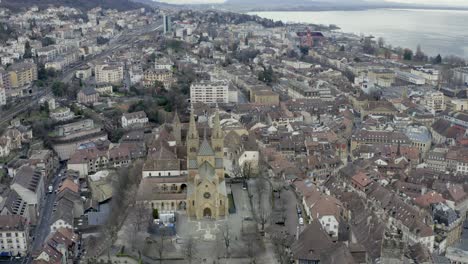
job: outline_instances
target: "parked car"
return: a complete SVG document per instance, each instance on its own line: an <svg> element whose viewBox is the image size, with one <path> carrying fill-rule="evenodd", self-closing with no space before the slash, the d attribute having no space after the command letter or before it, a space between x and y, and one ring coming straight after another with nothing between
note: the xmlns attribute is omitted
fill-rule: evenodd
<svg viewBox="0 0 468 264"><path fill-rule="evenodd" d="M302 214L302 211L300 205L297 205L297 214L300 214L298 215Z"/></svg>
<svg viewBox="0 0 468 264"><path fill-rule="evenodd" d="M300 217L299 220L299 225L304 225L304 221L302 217Z"/></svg>

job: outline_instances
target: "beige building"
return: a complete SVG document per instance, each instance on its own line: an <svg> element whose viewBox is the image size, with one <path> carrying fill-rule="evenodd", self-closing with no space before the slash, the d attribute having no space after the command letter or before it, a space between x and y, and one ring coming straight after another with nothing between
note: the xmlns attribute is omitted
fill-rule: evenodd
<svg viewBox="0 0 468 264"><path fill-rule="evenodd" d="M223 163L224 153L224 134L220 126L219 111L215 115L213 129L211 135L211 142L209 142L205 135L201 143L198 133L194 116L192 111L186 143L187 147L188 188L187 195L187 214L191 217L198 219L209 218L219 219L228 215L228 202L226 186L224 175L224 167Z"/></svg>
<svg viewBox="0 0 468 264"><path fill-rule="evenodd" d="M22 62L24 63L18 63L11 66L8 70L9 77L9 81L11 88L16 88L25 86L30 84L34 81L38 79L37 67L36 64L32 63L28 63Z"/></svg>
<svg viewBox="0 0 468 264"><path fill-rule="evenodd" d="M145 87L149 87L154 85L156 81L162 82L167 89L171 86L173 80L173 76L172 71L170 71L166 69L149 69L151 70L146 70L143 75L143 84Z"/></svg>
<svg viewBox="0 0 468 264"><path fill-rule="evenodd" d="M270 90L261 90L259 91L253 91L251 96L253 100L251 101L254 103L265 105L279 105L279 95L276 93Z"/></svg>
<svg viewBox="0 0 468 264"><path fill-rule="evenodd" d="M95 66L95 75L96 83L108 83L117 84L122 82L124 72L123 65L117 64L109 64L105 63L107 64L99 64Z"/></svg>

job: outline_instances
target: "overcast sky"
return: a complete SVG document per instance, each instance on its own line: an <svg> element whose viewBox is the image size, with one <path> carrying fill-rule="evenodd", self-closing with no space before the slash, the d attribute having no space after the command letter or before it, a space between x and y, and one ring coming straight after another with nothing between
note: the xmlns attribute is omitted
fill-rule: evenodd
<svg viewBox="0 0 468 264"><path fill-rule="evenodd" d="M468 6L468 0L367 0L370 2L385 2L396 2L403 3L432 5L449 6ZM157 1L169 3L174 4L187 4L194 3L198 4L203 3L203 4L216 3L221 3L225 1L223 0L157 0ZM256 0L251 0L254 1Z"/></svg>

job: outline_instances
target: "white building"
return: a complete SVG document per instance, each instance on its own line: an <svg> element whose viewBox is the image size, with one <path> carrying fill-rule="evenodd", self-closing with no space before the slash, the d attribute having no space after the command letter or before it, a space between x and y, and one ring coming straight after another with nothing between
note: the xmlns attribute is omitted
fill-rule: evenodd
<svg viewBox="0 0 468 264"><path fill-rule="evenodd" d="M128 113L124 113L121 118L122 127L125 128L143 127L148 124L148 118L145 112L143 111L138 111L140 112Z"/></svg>
<svg viewBox="0 0 468 264"><path fill-rule="evenodd" d="M50 118L51 118L56 121L65 121L73 119L75 117L74 112L71 111L70 108L66 107L60 107L58 108L52 109L49 114Z"/></svg>
<svg viewBox="0 0 468 264"><path fill-rule="evenodd" d="M446 108L445 98L443 93L441 92L432 92L425 94L424 99L423 101L426 108L433 113L438 112L444 111Z"/></svg>
<svg viewBox="0 0 468 264"><path fill-rule="evenodd" d="M17 215L0 215L0 254L10 256L26 256L28 252L29 232L29 225L24 217Z"/></svg>
<svg viewBox="0 0 468 264"><path fill-rule="evenodd" d="M426 81L424 78L414 74L407 72L400 71L396 71L396 78L416 85L423 85L427 82Z"/></svg>
<svg viewBox="0 0 468 264"><path fill-rule="evenodd" d="M124 73L123 65L115 64L109 64L105 63L107 64L100 64L95 66L95 75L96 83L110 83L117 84L122 82Z"/></svg>
<svg viewBox="0 0 468 264"><path fill-rule="evenodd" d="M454 77L456 79L461 82L466 83L468 83L468 67L461 67L463 68L459 68L453 69Z"/></svg>
<svg viewBox="0 0 468 264"><path fill-rule="evenodd" d="M6 93L5 88L1 87L0 88L0 106L6 105Z"/></svg>
<svg viewBox="0 0 468 264"><path fill-rule="evenodd" d="M420 77L425 79L426 83L426 84L437 85L437 84L439 80L439 71L435 69L431 68L421 67L417 67L419 68L411 69L411 74L413 74Z"/></svg>
<svg viewBox="0 0 468 264"><path fill-rule="evenodd" d="M82 67L75 72L75 77L82 80L85 80L91 77L92 75L92 68L86 65Z"/></svg>
<svg viewBox="0 0 468 264"><path fill-rule="evenodd" d="M192 84L190 88L190 98L192 103L201 102L206 104L223 103L229 103L229 86L228 81L224 80L216 80L214 81L203 81Z"/></svg>

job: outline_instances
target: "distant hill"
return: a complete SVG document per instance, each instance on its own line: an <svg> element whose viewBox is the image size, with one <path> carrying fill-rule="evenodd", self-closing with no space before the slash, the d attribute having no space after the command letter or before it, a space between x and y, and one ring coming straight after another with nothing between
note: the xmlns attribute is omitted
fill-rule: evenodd
<svg viewBox="0 0 468 264"><path fill-rule="evenodd" d="M38 6L40 8L46 8L49 6L66 6L75 8L83 10L88 10L92 9L96 7L101 7L105 9L115 9L121 11L130 10L145 7L145 5L141 3L137 3L129 0L0 0L0 7L5 7L16 11L25 9L29 8L34 5Z"/></svg>

